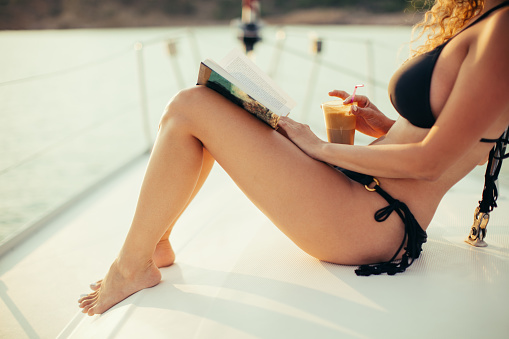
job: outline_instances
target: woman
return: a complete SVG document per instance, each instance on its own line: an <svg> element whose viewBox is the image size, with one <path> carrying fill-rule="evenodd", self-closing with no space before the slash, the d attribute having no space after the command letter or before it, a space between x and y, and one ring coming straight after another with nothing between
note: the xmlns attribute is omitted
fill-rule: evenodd
<svg viewBox="0 0 509 339"><path fill-rule="evenodd" d="M158 268L171 265L176 258L168 239L173 226L205 181L215 160L219 163L255 205L269 217L273 223L303 250L320 260L347 265L383 264L363 267L357 274L402 272L417 257L426 238L425 232L441 199L448 190L478 164L483 163L494 144L490 139L497 139L509 123L509 2L496 0L468 1L438 0L422 25L427 31L439 29L395 75L390 84L391 99L402 117L394 122L383 115L366 97L356 96L359 106L356 112L359 131L378 138L370 146L354 146L324 143L306 127L288 118L281 118L278 133L206 87L197 87L180 92L169 103L162 118L157 139L147 168L133 222L122 249L104 279L93 285L94 291L79 301L84 313L91 315L102 313L131 294L159 283L162 276ZM343 91L331 91L330 95L349 100L349 95Z"/></svg>

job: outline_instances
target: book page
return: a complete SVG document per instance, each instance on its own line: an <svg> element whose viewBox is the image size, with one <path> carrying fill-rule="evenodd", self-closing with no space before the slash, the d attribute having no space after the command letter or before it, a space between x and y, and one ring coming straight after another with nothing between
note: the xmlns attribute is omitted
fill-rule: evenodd
<svg viewBox="0 0 509 339"><path fill-rule="evenodd" d="M252 97L265 105L276 114L285 115L295 106L295 101L292 99L271 79L239 50L232 50L220 63L223 68L246 88Z"/></svg>

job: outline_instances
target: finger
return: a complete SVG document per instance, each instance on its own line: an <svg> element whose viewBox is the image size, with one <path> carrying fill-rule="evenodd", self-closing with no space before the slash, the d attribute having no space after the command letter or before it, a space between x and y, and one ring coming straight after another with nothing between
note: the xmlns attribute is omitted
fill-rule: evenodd
<svg viewBox="0 0 509 339"><path fill-rule="evenodd" d="M331 96L338 97L342 99L345 99L351 95L346 92L341 90L333 90L328 93L330 97Z"/></svg>
<svg viewBox="0 0 509 339"><path fill-rule="evenodd" d="M285 120L289 118L282 116L278 122L278 125L276 131L283 136L288 139L289 139L289 137L286 130L287 126L287 120Z"/></svg>
<svg viewBox="0 0 509 339"><path fill-rule="evenodd" d="M357 104L360 108L364 108L368 106L369 106L369 100L366 96L362 95L355 95L354 102L357 102ZM353 97L349 96L344 100L344 103L351 103Z"/></svg>
<svg viewBox="0 0 509 339"><path fill-rule="evenodd" d="M296 121L288 117L281 116L279 121L278 124L281 128L285 129L289 129L294 128L300 124L296 122Z"/></svg>
<svg viewBox="0 0 509 339"><path fill-rule="evenodd" d="M278 127L283 127L287 125L287 122L289 118L285 117L286 116L281 116L278 122Z"/></svg>
<svg viewBox="0 0 509 339"><path fill-rule="evenodd" d="M369 120L373 115L373 111L372 110L368 108L364 108L352 105L351 109L350 110L351 114L355 115L355 116L364 118Z"/></svg>
<svg viewBox="0 0 509 339"><path fill-rule="evenodd" d="M281 116L280 118L280 122L281 121L288 123L286 124L291 123L296 121L291 118L287 116Z"/></svg>
<svg viewBox="0 0 509 339"><path fill-rule="evenodd" d="M285 116L280 116L279 122L277 123L283 124L289 119L291 119Z"/></svg>
<svg viewBox="0 0 509 339"><path fill-rule="evenodd" d="M366 118L369 114L369 110L353 105L352 105L350 109L350 113L356 116Z"/></svg>

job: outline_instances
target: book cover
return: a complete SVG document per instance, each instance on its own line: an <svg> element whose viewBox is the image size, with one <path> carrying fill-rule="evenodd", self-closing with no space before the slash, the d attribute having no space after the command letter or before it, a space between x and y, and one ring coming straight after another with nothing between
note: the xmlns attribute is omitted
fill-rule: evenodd
<svg viewBox="0 0 509 339"><path fill-rule="evenodd" d="M266 123L270 126L275 129L279 120L279 116L250 96L243 90L203 63L200 64L200 75L197 84L207 86L225 97L237 105L243 108L247 111Z"/></svg>
<svg viewBox="0 0 509 339"><path fill-rule="evenodd" d="M219 64L209 59L201 62L197 84L206 86L219 93L237 105L249 112L276 130L279 119L281 115L288 114L295 105L295 102L283 91L269 77L241 52L237 50L232 50Z"/></svg>

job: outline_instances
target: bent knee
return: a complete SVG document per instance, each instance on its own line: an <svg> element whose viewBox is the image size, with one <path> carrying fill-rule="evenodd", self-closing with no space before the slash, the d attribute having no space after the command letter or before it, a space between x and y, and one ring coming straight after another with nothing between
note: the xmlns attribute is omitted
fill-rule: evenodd
<svg viewBox="0 0 509 339"><path fill-rule="evenodd" d="M186 119L190 119L193 111L195 111L197 104L203 103L204 96L208 89L202 86L197 86L179 91L175 96L170 99L164 110L159 123L159 128L163 127L167 125L177 117L183 117Z"/></svg>

